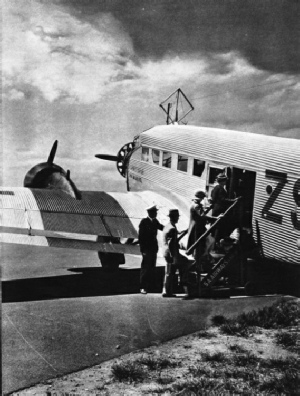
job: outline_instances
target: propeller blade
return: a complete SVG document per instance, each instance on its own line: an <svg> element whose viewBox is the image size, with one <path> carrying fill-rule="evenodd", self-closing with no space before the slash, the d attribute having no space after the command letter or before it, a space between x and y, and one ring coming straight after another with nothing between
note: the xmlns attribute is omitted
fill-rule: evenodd
<svg viewBox="0 0 300 396"><path fill-rule="evenodd" d="M95 157L101 159L105 160L112 161L116 162L118 159L118 157L114 155L104 154L96 154Z"/></svg>
<svg viewBox="0 0 300 396"><path fill-rule="evenodd" d="M47 164L53 164L54 158L56 153L58 142L56 139L55 141L50 152L47 162L49 163Z"/></svg>

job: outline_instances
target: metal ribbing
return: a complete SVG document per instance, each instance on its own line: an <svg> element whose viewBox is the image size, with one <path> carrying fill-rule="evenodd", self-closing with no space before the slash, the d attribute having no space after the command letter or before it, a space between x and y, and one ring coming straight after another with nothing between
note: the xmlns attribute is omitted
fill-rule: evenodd
<svg viewBox="0 0 300 396"><path fill-rule="evenodd" d="M128 218L116 217L112 217L104 216L104 220L112 236L116 237L125 238L137 238L138 236L136 231L132 224L130 219Z"/></svg>
<svg viewBox="0 0 300 396"><path fill-rule="evenodd" d="M96 207L75 199L69 196L65 193L59 190L52 190L44 189L46 190L38 189L31 189L32 192L37 203L39 210L43 212L55 212L74 213L97 214L101 213L101 208L96 208Z"/></svg>
<svg viewBox="0 0 300 396"><path fill-rule="evenodd" d="M102 235L107 236L109 235L106 230L104 224L99 216L84 215L76 214L54 213L42 213L42 217L44 226L40 229L55 231L59 231L71 233L76 233L92 235Z"/></svg>
<svg viewBox="0 0 300 396"><path fill-rule="evenodd" d="M28 219L26 212L22 209L7 209L5 208L1 210L0 217L0 226L6 227L29 228Z"/></svg>
<svg viewBox="0 0 300 396"><path fill-rule="evenodd" d="M38 209L37 204L30 190L22 187L18 188L9 188L1 187L0 202L1 200L0 207L3 208L7 208L22 209L29 208L34 209Z"/></svg>
<svg viewBox="0 0 300 396"><path fill-rule="evenodd" d="M143 218L145 215L145 208L147 207L147 203L137 194L133 192L131 192L126 194L122 193L110 193L110 195L121 205L128 217L133 218Z"/></svg>
<svg viewBox="0 0 300 396"><path fill-rule="evenodd" d="M295 209L295 205L293 204L292 193L293 186L297 178L292 176L284 187L270 209L271 212L282 216L282 224L278 224L262 217L262 211L269 197L269 196L266 192L266 186L273 183L264 177L264 173L258 173L256 181L256 190L254 210L254 218L258 220L258 224L261 237L264 254L270 257L281 257L282 261L291 262L296 264L300 264L300 250L297 249L296 241L300 236L300 232L294 229L291 219L291 211ZM253 227L255 238L257 239L256 225L254 223ZM273 182L276 187L276 182Z"/></svg>
<svg viewBox="0 0 300 396"><path fill-rule="evenodd" d="M134 165L142 170L143 170L143 177L153 182L161 185L170 190L179 194L188 199L191 199L196 189L205 189L206 181L203 179L166 168L158 166L156 166L146 162L132 160L132 165Z"/></svg>
<svg viewBox="0 0 300 396"><path fill-rule="evenodd" d="M141 134L141 144L151 147L154 147L188 155L197 158L220 162L247 169L257 169L264 170L270 168L279 171L291 172L295 173L299 172L300 141L295 139L278 138L271 136L209 128L205 128L182 126L159 126Z"/></svg>
<svg viewBox="0 0 300 396"><path fill-rule="evenodd" d="M28 220L31 228L34 229L40 229L40 230L44 229L44 226L42 218L41 212L37 210L28 210L27 212L28 216Z"/></svg>
<svg viewBox="0 0 300 396"><path fill-rule="evenodd" d="M97 192L99 191L93 191L89 192L85 190L82 194L82 204L88 207L89 205L95 208L100 215L110 216L127 217L127 215L122 207L119 203L114 197L113 194L104 192L103 191Z"/></svg>
<svg viewBox="0 0 300 396"><path fill-rule="evenodd" d="M41 236L32 236L17 234L3 233L1 236L1 241L2 243L21 244L35 246L48 247L49 245L46 238Z"/></svg>

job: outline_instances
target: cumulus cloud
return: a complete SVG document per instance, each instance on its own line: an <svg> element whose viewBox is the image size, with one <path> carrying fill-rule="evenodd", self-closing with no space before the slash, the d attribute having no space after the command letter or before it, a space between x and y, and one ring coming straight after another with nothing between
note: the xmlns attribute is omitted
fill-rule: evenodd
<svg viewBox="0 0 300 396"><path fill-rule="evenodd" d="M20 2L13 0L5 3L3 19L5 25L3 29L3 72L5 79L5 87L8 91L17 90L18 85L28 84L38 89L49 102L59 98L67 98L84 103L94 103L106 90L109 83L122 79L131 78L134 71L134 64L132 60L133 51L131 41L119 22L109 13L99 15L96 24L92 25L80 21L53 5L42 4L32 1L32 6L24 10Z"/></svg>
<svg viewBox="0 0 300 396"><path fill-rule="evenodd" d="M295 130L299 124L299 101L300 85L296 75L274 74L268 71L259 69L248 62L236 49L221 53L205 51L165 54L159 58L148 57L138 58L130 36L120 21L109 12L99 12L91 19L76 17L63 8L49 2L31 1L31 7L26 8L17 0L6 0L3 12L3 65L4 87L10 100L22 100L34 89L39 92L47 102L62 101L68 104L76 103L89 105L100 102L105 98L117 93L119 101L127 102L139 101L139 109L148 109L150 96L156 104L177 88L182 87L197 110L189 116L190 123L256 132L283 134L289 130ZM124 110L121 116L136 118Z"/></svg>

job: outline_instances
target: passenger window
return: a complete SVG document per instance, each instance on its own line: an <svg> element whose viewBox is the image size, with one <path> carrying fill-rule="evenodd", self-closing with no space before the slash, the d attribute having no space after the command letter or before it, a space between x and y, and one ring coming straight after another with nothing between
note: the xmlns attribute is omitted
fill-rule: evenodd
<svg viewBox="0 0 300 396"><path fill-rule="evenodd" d="M196 159L194 159L193 170L193 175L198 177L202 177L201 176L205 168L205 161L200 160Z"/></svg>
<svg viewBox="0 0 300 396"><path fill-rule="evenodd" d="M171 168L171 157L172 157L170 152L163 152L163 157L162 166L169 168Z"/></svg>
<svg viewBox="0 0 300 396"><path fill-rule="evenodd" d="M152 160L154 164L159 165L160 152L161 151L157 150L152 149Z"/></svg>
<svg viewBox="0 0 300 396"><path fill-rule="evenodd" d="M142 161L150 162L149 161L149 148L145 147L142 147Z"/></svg>
<svg viewBox="0 0 300 396"><path fill-rule="evenodd" d="M178 158L177 169L184 172L187 172L188 166L188 157L180 155L178 155Z"/></svg>

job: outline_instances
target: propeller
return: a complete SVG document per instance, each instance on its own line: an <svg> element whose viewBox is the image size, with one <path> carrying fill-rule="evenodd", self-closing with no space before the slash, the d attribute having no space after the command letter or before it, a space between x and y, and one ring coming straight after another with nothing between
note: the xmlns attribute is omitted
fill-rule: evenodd
<svg viewBox="0 0 300 396"><path fill-rule="evenodd" d="M50 152L47 162L49 165L53 164L55 155L57 150L58 142L56 139L55 141Z"/></svg>
<svg viewBox="0 0 300 396"><path fill-rule="evenodd" d="M111 155L107 154L96 154L95 157L97 157L97 158L110 161L114 161L114 162L118 161L118 156Z"/></svg>
<svg viewBox="0 0 300 396"><path fill-rule="evenodd" d="M47 188L52 188L59 189L67 193L73 197L77 199L81 199L81 194L71 179L70 174L70 170L65 171L63 168L55 164L54 161L55 155L57 150L58 142L59 141L55 140L48 157L47 162L43 162L36 165L27 172L24 179L23 187L44 189Z"/></svg>
<svg viewBox="0 0 300 396"><path fill-rule="evenodd" d="M95 157L101 159L116 162L117 168L120 174L124 177L126 177L126 173L128 161L135 147L135 141L134 141L124 145L119 151L117 155L117 156L106 154L96 154Z"/></svg>

